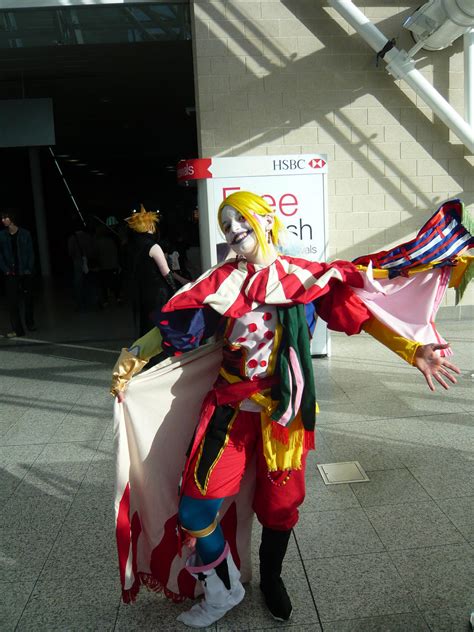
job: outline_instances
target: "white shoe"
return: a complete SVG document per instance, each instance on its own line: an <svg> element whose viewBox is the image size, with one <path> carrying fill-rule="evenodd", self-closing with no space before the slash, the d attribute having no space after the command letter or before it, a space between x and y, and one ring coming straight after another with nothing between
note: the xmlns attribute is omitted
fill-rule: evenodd
<svg viewBox="0 0 474 632"><path fill-rule="evenodd" d="M204 593L204 598L200 603L193 605L191 609L178 616L177 620L190 627L203 628L212 624L224 616L228 611L241 602L245 595L245 591L240 581L240 573L234 562L227 542L224 551L216 561L208 565L202 566L194 566L196 559L195 555L191 556L186 565L188 571L197 579L203 583Z"/></svg>

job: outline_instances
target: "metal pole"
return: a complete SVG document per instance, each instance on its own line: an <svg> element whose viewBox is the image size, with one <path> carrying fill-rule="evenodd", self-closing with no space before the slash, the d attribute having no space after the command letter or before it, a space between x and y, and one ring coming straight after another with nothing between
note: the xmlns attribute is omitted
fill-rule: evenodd
<svg viewBox="0 0 474 632"><path fill-rule="evenodd" d="M39 155L39 150L36 146L28 148L29 156L30 170L34 205L36 226L39 254L41 271L43 277L51 277L51 270L46 219L44 201L43 188Z"/></svg>
<svg viewBox="0 0 474 632"><path fill-rule="evenodd" d="M384 60L387 64L387 70L397 79L403 79L425 102L434 112L456 135L464 144L470 152L474 154L474 133L472 125L468 124L442 96L424 77L416 68L413 61L404 50L399 50L394 46L384 54ZM388 42L388 38L349 0L329 0L329 4L353 27L376 52L381 51Z"/></svg>
<svg viewBox="0 0 474 632"><path fill-rule="evenodd" d="M464 86L465 108L465 120L474 130L474 28L471 28L464 36Z"/></svg>

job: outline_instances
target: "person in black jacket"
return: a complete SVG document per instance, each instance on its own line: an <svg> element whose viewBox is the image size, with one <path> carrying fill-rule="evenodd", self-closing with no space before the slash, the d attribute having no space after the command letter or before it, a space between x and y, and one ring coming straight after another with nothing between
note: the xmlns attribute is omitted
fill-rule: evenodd
<svg viewBox="0 0 474 632"><path fill-rule="evenodd" d="M20 312L21 303L23 302L25 311L25 320L26 328L30 331L35 331L34 316L33 287L33 274L35 258L31 235L29 231L18 226L17 212L9 210L1 213L4 230L0 232L0 269L5 277L6 296L9 309L11 324L11 331L4 335L8 338L24 336L25 330Z"/></svg>
<svg viewBox="0 0 474 632"><path fill-rule="evenodd" d="M141 205L140 211L132 214L126 221L135 234L130 246L131 272L131 282L133 290L132 300L136 330L139 336L143 335L153 326L153 314L167 302L175 290L179 287L174 275L171 271L162 249L157 243L156 232L156 225L159 220L158 213L148 211Z"/></svg>

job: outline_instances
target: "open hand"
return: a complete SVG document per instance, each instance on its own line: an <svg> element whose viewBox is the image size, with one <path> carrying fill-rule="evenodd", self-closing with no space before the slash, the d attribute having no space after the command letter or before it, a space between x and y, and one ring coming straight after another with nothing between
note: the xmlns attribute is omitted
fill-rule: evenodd
<svg viewBox="0 0 474 632"><path fill-rule="evenodd" d="M449 386L445 380L449 380L452 384L456 384L457 380L452 373L459 374L461 373L460 369L455 365L446 360L446 358L440 356L436 351L448 348L450 344L435 344L431 344L423 345L418 348L415 354L414 365L424 376L430 390L435 391L433 381L433 377L444 389L448 390Z"/></svg>

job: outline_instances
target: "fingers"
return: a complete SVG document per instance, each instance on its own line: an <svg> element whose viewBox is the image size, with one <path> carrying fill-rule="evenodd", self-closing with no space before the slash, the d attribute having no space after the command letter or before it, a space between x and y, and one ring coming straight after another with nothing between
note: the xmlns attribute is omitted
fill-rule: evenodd
<svg viewBox="0 0 474 632"><path fill-rule="evenodd" d="M443 367L440 367L438 371L450 381L451 383L456 384L457 382L456 378Z"/></svg>
<svg viewBox="0 0 474 632"><path fill-rule="evenodd" d="M457 374L461 374L461 370L455 365L447 361L443 361L443 366L449 369L455 373Z"/></svg>
<svg viewBox="0 0 474 632"><path fill-rule="evenodd" d="M434 373L433 375L436 381L446 390L450 389L449 388L449 385L445 382L439 373Z"/></svg>
<svg viewBox="0 0 474 632"><path fill-rule="evenodd" d="M446 343L442 344L431 344L426 346L432 346L433 351L442 350L446 349L450 347L450 345L449 343Z"/></svg>
<svg viewBox="0 0 474 632"><path fill-rule="evenodd" d="M428 372L422 371L428 386L431 391L435 391L435 388L432 381L431 374Z"/></svg>

